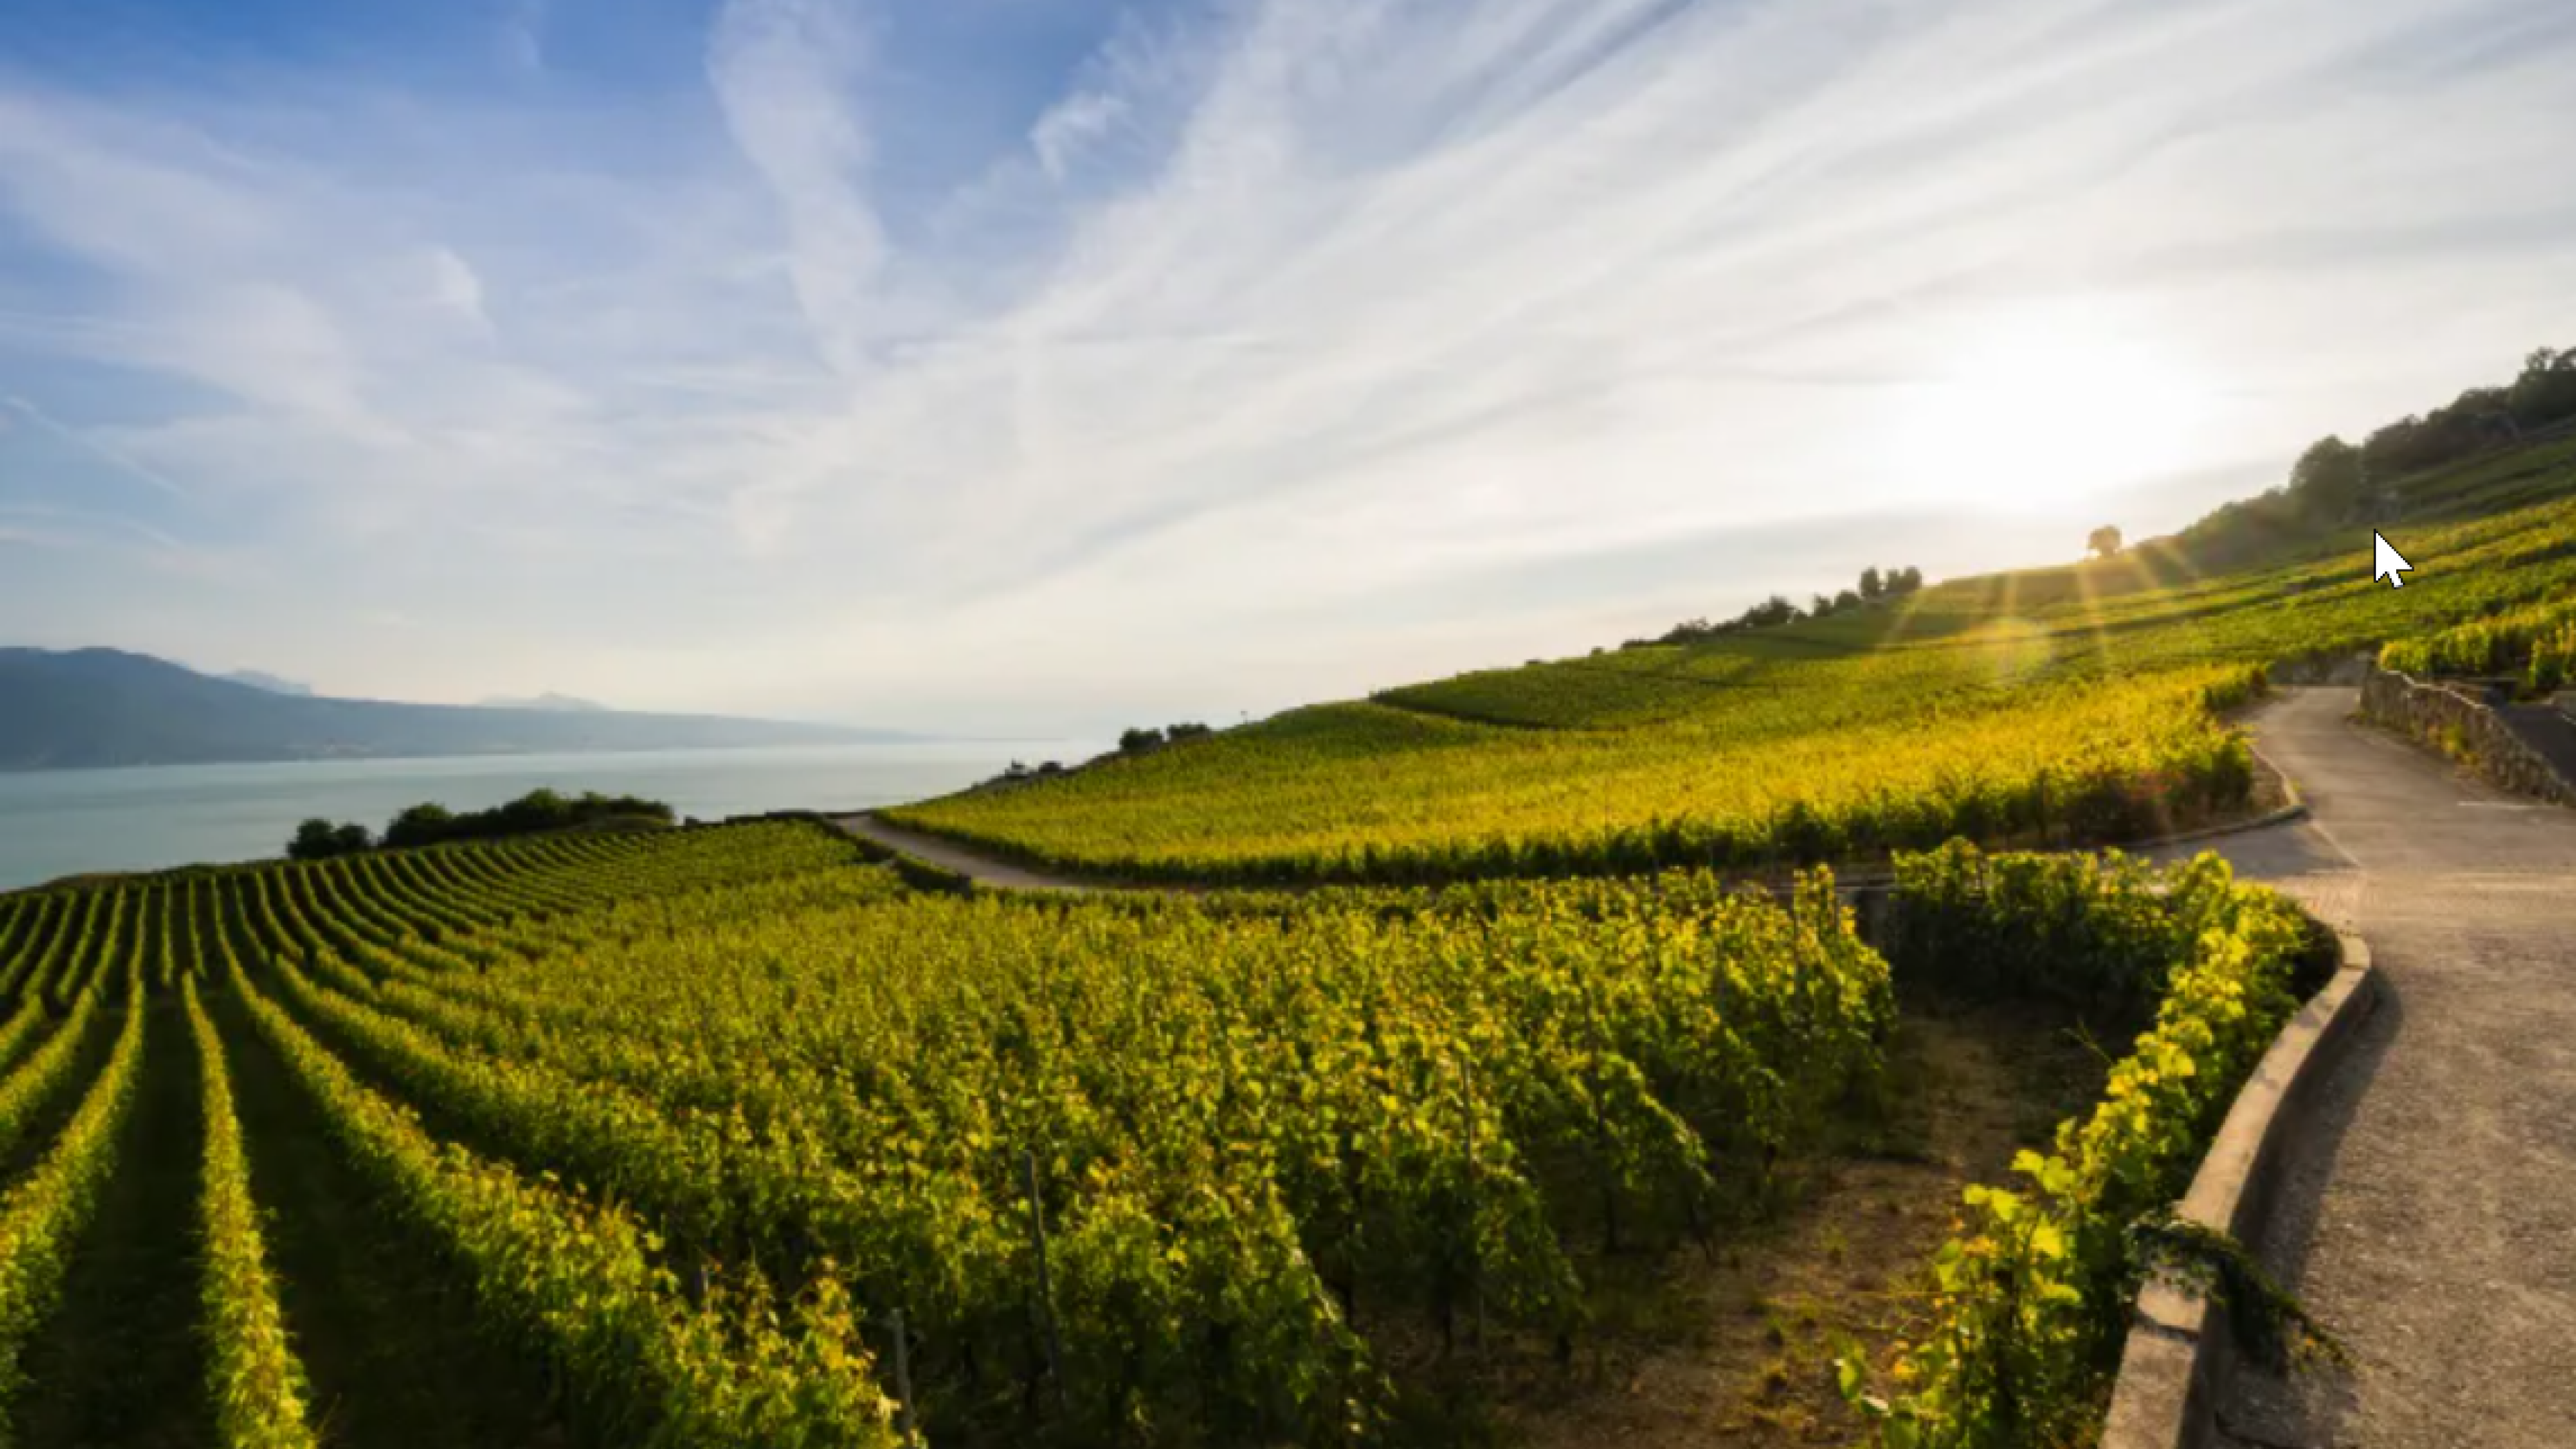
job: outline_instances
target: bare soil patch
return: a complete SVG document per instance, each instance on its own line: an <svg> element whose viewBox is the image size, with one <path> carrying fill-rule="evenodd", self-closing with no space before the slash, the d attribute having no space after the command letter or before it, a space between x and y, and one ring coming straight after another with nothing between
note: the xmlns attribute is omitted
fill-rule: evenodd
<svg viewBox="0 0 2576 1449"><path fill-rule="evenodd" d="M1711 1247L1589 1256L1578 1265L1592 1291L1592 1323L1565 1361L1546 1343L1498 1340L1436 1358L1438 1344L1390 1345L1384 1325L1363 1324L1408 1385L1399 1440L1564 1449L1610 1444L1622 1449L1852 1445L1865 1431L1835 1385L1835 1346L1846 1339L1881 1357L1920 1306L1928 1258L1957 1227L1963 1187L2002 1180L2017 1149L2045 1146L2057 1121L2086 1107L2100 1088L2108 1058L2061 1014L2034 1007L1910 1002L1892 1051L1885 1115L1857 1129L1845 1150L1786 1172L1787 1205L1765 1223L1726 1231Z"/></svg>

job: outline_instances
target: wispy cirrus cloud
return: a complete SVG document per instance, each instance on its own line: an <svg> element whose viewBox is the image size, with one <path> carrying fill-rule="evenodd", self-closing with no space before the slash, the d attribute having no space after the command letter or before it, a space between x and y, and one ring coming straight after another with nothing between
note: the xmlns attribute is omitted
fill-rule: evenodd
<svg viewBox="0 0 2576 1449"><path fill-rule="evenodd" d="M1999 561L2064 529L2044 508L1901 539L1869 522L1974 500L1923 497L1899 453L1925 383L1998 326L2075 297L2085 348L2151 347L2199 377L2211 400L2205 428L2175 451L2201 483L2122 498L2132 532L2175 521L2307 436L2420 405L2507 367L2576 296L2576 188L2555 139L2576 129L2576 27L2538 0L2044 0L1940 8L1852 0L1267 0L1205 9L1078 7L1092 37L1072 64L1024 60L1015 0L903 11L880 0L730 0L667 39L688 64L602 76L578 6L505 12L513 81L482 89L388 65L160 79L111 92L0 72L0 386L62 418L92 459L170 489L124 492L100 469L42 486L112 495L141 525L266 561L295 585L201 595L172 650L271 665L353 689L466 697L546 686L633 700L980 724L996 712L1260 707L1600 638L1936 545L1934 572ZM296 607L313 587L441 625L407 630L399 659ZM1551 581L1516 616L1493 581L1524 568ZM0 437L0 501L34 489Z"/></svg>

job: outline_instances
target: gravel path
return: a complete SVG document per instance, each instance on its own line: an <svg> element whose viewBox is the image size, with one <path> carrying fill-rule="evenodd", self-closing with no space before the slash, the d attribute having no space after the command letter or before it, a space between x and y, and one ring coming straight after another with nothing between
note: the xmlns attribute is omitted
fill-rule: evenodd
<svg viewBox="0 0 2576 1449"><path fill-rule="evenodd" d="M995 860L940 838L896 827L868 814L834 818L834 824L846 831L929 864L966 876L980 886L1014 889L1086 891L1091 885L1065 877L1054 876Z"/></svg>
<svg viewBox="0 0 2576 1449"><path fill-rule="evenodd" d="M2262 1449L2566 1449L2576 1437L2576 1085L2576 812L2498 794L2412 747L2348 722L2354 690L2295 690L2256 718L2257 742L2308 798L2309 820L2216 843L2246 873L2276 882L2327 918L2366 934L2387 989L2382 1005L2327 1088L2314 1134L2295 1144L2264 1254L2356 1352L2358 1372L2281 1380L2240 1373L2221 1408L2222 1444Z"/></svg>

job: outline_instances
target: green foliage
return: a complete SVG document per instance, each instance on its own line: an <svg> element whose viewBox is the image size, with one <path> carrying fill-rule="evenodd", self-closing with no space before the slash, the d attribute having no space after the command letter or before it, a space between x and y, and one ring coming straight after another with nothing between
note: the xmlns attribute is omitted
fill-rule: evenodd
<svg viewBox="0 0 2576 1449"><path fill-rule="evenodd" d="M286 847L287 858L299 861L317 861L362 852L370 848L371 842L365 827L356 824L336 825L327 819L311 818L302 822Z"/></svg>
<svg viewBox="0 0 2576 1449"><path fill-rule="evenodd" d="M2234 572L2198 573L2191 552L2149 542L2105 561L1942 584L1886 605L1688 646L1655 645L1383 691L1370 701L1296 710L1183 751L1123 760L1019 789L937 800L888 813L903 823L1040 865L1144 878L1234 882L1409 881L1851 858L1963 836L2002 846L2117 841L2241 808L2252 763L2217 710L2245 698L2244 675L2279 660L2351 655L2543 599L2576 595L2576 445L2549 444L2481 460L2419 485L2467 515L2410 529L2413 555L2441 560L2441 586L2391 589L2368 578L2349 539L2309 541ZM2563 675L2568 649L2552 645L2533 683Z"/></svg>
<svg viewBox="0 0 2576 1449"><path fill-rule="evenodd" d="M122 1026L105 1067L43 1158L0 1199L0 1445L15 1441L7 1429L15 1407L35 1385L28 1380L24 1364L30 1340L58 1304L74 1241L92 1214L114 1164L116 1140L135 1096L147 1018L139 977L128 972Z"/></svg>
<svg viewBox="0 0 2576 1449"><path fill-rule="evenodd" d="M2228 1315L2232 1341L2252 1361L2277 1374L2314 1363L2351 1367L2351 1352L2291 1293L2270 1276L2250 1249L2227 1233L2168 1212L2143 1218L2130 1228L2132 1257L2145 1272L2185 1284L2219 1304Z"/></svg>
<svg viewBox="0 0 2576 1449"><path fill-rule="evenodd" d="M416 847L447 839L455 826L456 815L444 805L434 802L424 802L405 809L395 816L384 832L383 841L388 848Z"/></svg>
<svg viewBox="0 0 2576 1449"><path fill-rule="evenodd" d="M183 978L183 1001L199 1056L205 1136L200 1204L203 1263L201 1302L210 1389L218 1430L226 1449L308 1449L319 1441L305 1418L308 1393L301 1365L290 1346L275 1281L267 1265L249 1171L221 1044L200 1002L193 973Z"/></svg>
<svg viewBox="0 0 2576 1449"><path fill-rule="evenodd" d="M70 1009L46 1040L0 1082L0 1155L6 1155L24 1141L33 1124L69 1089L90 1035L90 1027L100 1005L101 987L95 977L73 996Z"/></svg>
<svg viewBox="0 0 2576 1449"><path fill-rule="evenodd" d="M914 1371L945 1427L971 1403L970 1365L1030 1372L1024 1303L1033 1279L1013 1147L1036 1147L1077 1438L1129 1424L1228 1438L1332 1439L1376 1400L1345 1300L1447 1323L1480 1302L1497 1322L1563 1334L1580 1320L1566 1233L1666 1237L1765 1191L1763 1162L1813 1139L1833 1106L1874 1074L1892 1011L1884 964L1860 945L1820 882L1795 912L1728 896L1707 876L1655 883L1487 887L1436 895L1095 902L888 900L858 880L802 881L637 914L646 932L617 946L624 922L602 921L581 948L485 985L385 958L374 980L320 958L311 974L280 965L281 1001L335 1045L481 1140L651 1214L677 1258L796 1264L821 1251L867 1302L901 1305L925 1342ZM879 1078L899 1059L912 1090L852 1102L827 1086L846 1073Z"/></svg>
<svg viewBox="0 0 2576 1449"><path fill-rule="evenodd" d="M2366 497L2366 475L2362 451L2337 436L2329 436L2311 445L2294 464L2289 481L2289 496L2312 519L2338 521L2354 516Z"/></svg>
<svg viewBox="0 0 2576 1449"><path fill-rule="evenodd" d="M1146 878L1257 884L1628 873L1682 865L1744 867L1846 860L1935 845L1955 834L2061 844L2116 840L2239 807L2252 784L2245 743L2209 712L2252 688L2244 669L2183 667L2136 679L2012 683L2048 657L2049 641L2022 630L1993 630L1957 637L1950 647L1879 651L1748 665L1768 688L1715 691L1721 699L1642 729L1504 729L1374 704L1315 707L1231 732L1204 748L1110 763L1053 785L974 794L888 812L889 818L1042 864ZM1585 660L1525 674L1534 688L1563 688L1569 715L1590 698L1582 674L1634 672ZM1516 697L1526 714L1551 708L1534 691Z"/></svg>
<svg viewBox="0 0 2576 1449"><path fill-rule="evenodd" d="M2119 554L2123 544L2123 536L2121 530L2114 526L2105 525L2092 530L2087 539L2086 550L2105 560Z"/></svg>
<svg viewBox="0 0 2576 1449"><path fill-rule="evenodd" d="M891 1405L877 1388L850 1304L836 1277L825 1272L782 1313L757 1273L711 1281L694 1303L655 1256L655 1237L629 1211L595 1203L428 1136L410 1111L370 1090L236 971L231 982L261 1030L319 1105L342 1145L386 1194L387 1205L443 1246L472 1284L481 1309L562 1371L596 1412L624 1428L627 1442L700 1446L892 1445Z"/></svg>
<svg viewBox="0 0 2576 1449"><path fill-rule="evenodd" d="M2380 652L2380 667L2420 677L2459 676L2516 676L2523 689L2542 694L2563 687L2576 669L2576 598L2560 597L2433 632L2390 641Z"/></svg>
<svg viewBox="0 0 2576 1449"><path fill-rule="evenodd" d="M1698 872L1642 879L1078 900L913 895L810 822L785 821L647 836L571 835L230 871L205 881L42 893L0 911L0 976L28 981L30 959L92 1001L116 968L140 976L170 942L171 982L197 1035L206 1106L204 1303L211 1388L232 1442L293 1442L301 1382L275 1307L243 1168L219 1043L195 1002L201 986L230 988L386 1211L430 1246L497 1336L556 1371L575 1421L608 1442L705 1444L882 1442L882 1367L860 1330L905 1313L912 1378L932 1442L1341 1442L1375 1435L1388 1400L1378 1334L1409 1344L1479 1324L1546 1342L1583 1329L1587 1248L1669 1249L1774 1198L1773 1164L1819 1146L1851 1102L1874 1093L1895 1011L1887 963L1859 941L1821 876L1785 906ZM1029 1153L1049 1240L1051 1313L1065 1364L1061 1411L1030 1318L1037 1291L1021 1154ZM95 1040L101 1006L59 1040Z"/></svg>
<svg viewBox="0 0 2576 1449"><path fill-rule="evenodd" d="M1884 1449L2042 1449L2087 1439L2123 1342L2129 1306L2149 1266L2136 1225L2160 1220L2186 1188L2235 1093L2295 1007L2292 985L2314 945L2308 924L2292 905L2266 889L2238 885L2215 853L2147 878L2125 864L2102 869L2079 859L1992 861L1961 845L1909 865L1898 895L1900 917L1923 905L1937 923L1909 942L1929 971L1976 981L1991 969L1956 956L2001 945L2023 957L2046 944L2071 953L2065 966L2105 998L2153 1002L2153 1022L2112 1070L2103 1099L2090 1116L2061 1124L2052 1153L2025 1152L2014 1162L2019 1188L1971 1187L1962 1232L1936 1256L1927 1319L1897 1354L1886 1393L1872 1393L1866 1364L1845 1361L1844 1392L1869 1415ZM1959 918L1977 902L1987 919L1972 930ZM2171 950L2164 960L2145 948L2161 938ZM1913 969L1918 957L1901 949L1900 969ZM2141 919L2161 906L2170 922ZM2098 942L2099 962L2082 954Z"/></svg>
<svg viewBox="0 0 2576 1449"><path fill-rule="evenodd" d="M1803 611L1784 596L1775 594L1724 623L1713 623L1702 617L1678 624L1655 642L1670 645L1697 645L1759 629L1768 629L1808 619L1819 619L1860 609L1866 605L1912 593L1923 586L1920 568L1908 567L1883 571L1872 565L1860 575L1857 588L1845 588L1833 594L1815 593L1810 606ZM1641 647L1645 641L1631 641L1626 647Z"/></svg>
<svg viewBox="0 0 2576 1449"><path fill-rule="evenodd" d="M609 822L636 821L668 826L678 818L669 803L632 796L612 796L591 792L568 796L542 787L505 804L482 811L452 812L437 803L425 803L403 811L388 827L383 843L389 847L409 847L459 841L494 840Z"/></svg>

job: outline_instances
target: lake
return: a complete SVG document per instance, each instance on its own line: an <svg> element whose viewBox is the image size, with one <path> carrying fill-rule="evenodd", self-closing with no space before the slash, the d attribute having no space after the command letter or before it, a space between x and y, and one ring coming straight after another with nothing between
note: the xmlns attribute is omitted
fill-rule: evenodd
<svg viewBox="0 0 2576 1449"><path fill-rule="evenodd" d="M149 869L277 856L300 820L317 816L362 823L377 831L406 806L432 800L458 810L490 807L539 787L643 796L667 801L684 816L707 818L791 808L854 810L946 793L998 773L1012 760L1083 759L1099 747L1063 741L935 742L592 754L177 766L0 774L0 890L38 884L76 873Z"/></svg>

